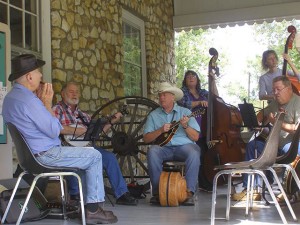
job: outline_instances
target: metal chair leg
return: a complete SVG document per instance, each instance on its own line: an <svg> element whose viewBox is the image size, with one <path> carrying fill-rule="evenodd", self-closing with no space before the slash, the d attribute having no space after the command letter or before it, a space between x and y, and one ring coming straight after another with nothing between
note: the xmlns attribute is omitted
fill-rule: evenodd
<svg viewBox="0 0 300 225"><path fill-rule="evenodd" d="M271 171L274 177L276 182L277 182L279 188L285 200L291 214L295 222L296 220L297 222L297 218L292 208L288 198L287 197L287 196L283 188L275 171L273 168L268 169ZM274 199L276 199L276 202L279 206L279 204L276 198Z"/></svg>
<svg viewBox="0 0 300 225"><path fill-rule="evenodd" d="M16 184L14 188L11 196L5 211L1 221L2 224L4 224L6 218L11 206L13 200L17 190L21 181L22 177L26 174L29 174L25 172L22 172L19 176L17 180Z"/></svg>
<svg viewBox="0 0 300 225"><path fill-rule="evenodd" d="M61 190L61 194L62 210L63 217L66 221L68 217L67 218L66 204L66 200L64 191L63 176L59 176Z"/></svg>
<svg viewBox="0 0 300 225"><path fill-rule="evenodd" d="M282 220L283 224L287 224L287 221L281 209L279 204L276 199L276 196L275 196L273 191L269 183L267 178L264 173L265 172L260 171L256 171L256 173L260 175L264 181L271 196L271 197L275 204L275 208L276 207L279 214ZM277 176L276 173L275 175Z"/></svg>

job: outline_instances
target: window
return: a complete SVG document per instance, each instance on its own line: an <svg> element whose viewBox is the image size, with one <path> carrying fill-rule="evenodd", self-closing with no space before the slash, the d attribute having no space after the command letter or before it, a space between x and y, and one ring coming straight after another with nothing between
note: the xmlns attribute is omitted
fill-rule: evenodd
<svg viewBox="0 0 300 225"><path fill-rule="evenodd" d="M39 29L39 19L38 21L39 16L38 12L39 4L39 0L0 0L0 12L1 10L0 22L10 25L11 35L11 42L12 46L23 48L29 50L36 52L40 52Z"/></svg>
<svg viewBox="0 0 300 225"><path fill-rule="evenodd" d="M142 96L146 97L147 90L146 89L146 71L145 48L145 40L144 21L134 16L128 12L123 9L123 37L124 59L124 82L125 96Z"/></svg>
<svg viewBox="0 0 300 225"><path fill-rule="evenodd" d="M50 0L45 0L41 1L39 0L0 0L0 22L9 25L11 33L11 56L12 58L20 54L25 53L30 53L36 55L37 57L46 61L46 64L43 68L44 79L49 82L51 79L51 45L48 44L51 43L51 35L50 8Z"/></svg>

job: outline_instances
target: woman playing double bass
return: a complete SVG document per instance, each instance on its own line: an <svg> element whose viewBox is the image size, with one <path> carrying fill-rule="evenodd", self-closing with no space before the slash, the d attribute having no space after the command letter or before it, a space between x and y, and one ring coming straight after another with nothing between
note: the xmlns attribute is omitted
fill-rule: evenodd
<svg viewBox="0 0 300 225"><path fill-rule="evenodd" d="M190 109L193 112L198 110L201 108L208 108L208 96L209 92L206 90L201 88L201 82L198 75L195 71L191 70L187 70L185 73L181 88L185 96L177 103L180 105ZM199 172L198 185L199 183L199 189L205 191L212 191L212 186L206 179L203 173L203 158L204 154L207 150L206 139L205 135L206 129L205 123L206 117L201 115L195 118L201 128L201 131L199 139L197 142L201 150L201 164ZM215 74L210 74L212 77L213 83L212 87L212 91L214 95L218 96L218 92L217 87L215 83Z"/></svg>
<svg viewBox="0 0 300 225"><path fill-rule="evenodd" d="M267 71L266 73L262 75L259 79L259 99L262 100L267 100L269 101L274 100L274 96L272 93L272 82L275 77L281 76L284 74L283 73L282 69L278 68L278 57L275 51L273 50L267 50L263 52L262 59L262 68ZM291 67L292 71L287 71L288 75L298 77L298 80L300 80L300 74L298 70L294 64L293 63L289 55L287 54L283 54L283 58L287 61L287 64Z"/></svg>

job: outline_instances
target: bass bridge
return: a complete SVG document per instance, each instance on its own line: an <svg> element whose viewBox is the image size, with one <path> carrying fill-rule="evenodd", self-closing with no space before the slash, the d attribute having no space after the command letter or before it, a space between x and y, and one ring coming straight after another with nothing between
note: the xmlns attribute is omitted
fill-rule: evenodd
<svg viewBox="0 0 300 225"><path fill-rule="evenodd" d="M224 143L223 142L222 140L212 140L210 141L209 142L208 140L207 145L209 149L213 148L216 144L220 143Z"/></svg>

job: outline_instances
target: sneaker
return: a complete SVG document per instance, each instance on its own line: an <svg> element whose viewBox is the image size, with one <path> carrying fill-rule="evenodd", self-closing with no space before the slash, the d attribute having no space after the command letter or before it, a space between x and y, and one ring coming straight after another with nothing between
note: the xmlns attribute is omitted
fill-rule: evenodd
<svg viewBox="0 0 300 225"><path fill-rule="evenodd" d="M290 203L291 204L293 204L299 201L299 191L295 192L297 193L292 194L288 194L286 193L287 196ZM284 198L282 193L280 193L276 198L280 206L285 206L287 205Z"/></svg>
<svg viewBox="0 0 300 225"><path fill-rule="evenodd" d="M127 192L124 194L116 200L116 204L123 205L132 205L136 206L138 202L138 200L133 197L129 192Z"/></svg>
<svg viewBox="0 0 300 225"><path fill-rule="evenodd" d="M246 201L247 195L247 189L245 188L242 192L238 193L235 193L231 195L231 200L236 201ZM261 199L261 194L257 191L259 190L254 189L253 197L253 201L260 201Z"/></svg>
<svg viewBox="0 0 300 225"><path fill-rule="evenodd" d="M87 210L86 211L86 223L89 224L103 224L116 223L118 220L116 216L110 211L106 211L104 210L100 207L97 208L99 209L95 212L91 212Z"/></svg>

